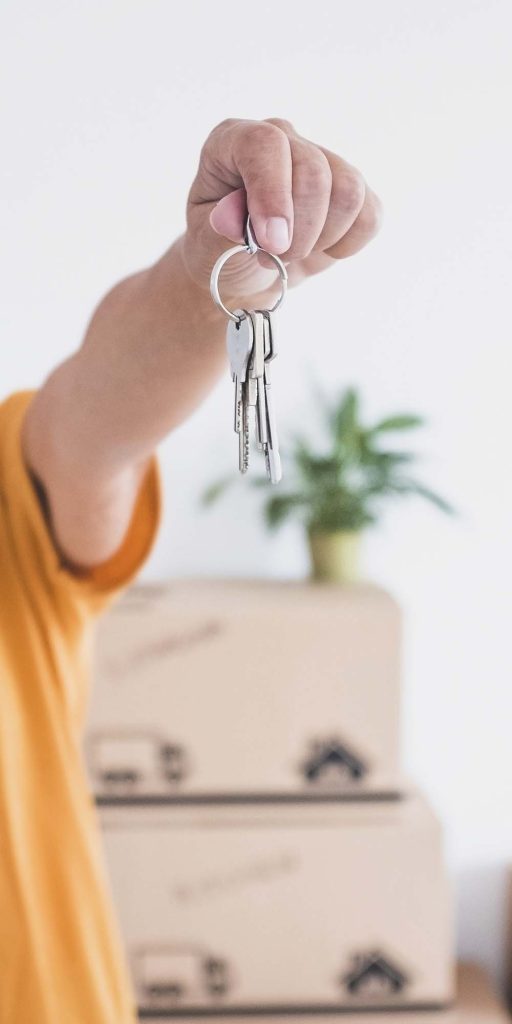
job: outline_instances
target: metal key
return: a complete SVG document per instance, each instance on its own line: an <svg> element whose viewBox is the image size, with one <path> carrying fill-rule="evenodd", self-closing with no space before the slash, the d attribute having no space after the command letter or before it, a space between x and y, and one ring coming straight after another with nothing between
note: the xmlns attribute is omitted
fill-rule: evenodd
<svg viewBox="0 0 512 1024"><path fill-rule="evenodd" d="M271 312L267 310L258 310L250 313L256 326L257 317L261 317L263 328L264 373L263 380L259 381L257 412L256 422L258 447L264 452L267 475L272 484L278 483L282 477L282 471L275 413L273 402L273 393L271 389L270 368L269 364L275 357L277 353L275 341L275 334L274 319Z"/></svg>
<svg viewBox="0 0 512 1024"><path fill-rule="evenodd" d="M255 393L255 423L256 441L258 449L262 451L268 440L267 431L264 388L265 349L266 323L263 311L251 311L250 315L254 325L254 346L248 370L250 380L255 382L256 386Z"/></svg>
<svg viewBox="0 0 512 1024"><path fill-rule="evenodd" d="M254 343L254 330L252 321L244 310L237 310L238 322L230 321L227 330L226 343L232 378L235 384L234 429L239 436L239 469L241 473L247 472L249 459L249 432L248 415L246 404L247 373Z"/></svg>
<svg viewBox="0 0 512 1024"><path fill-rule="evenodd" d="M253 334L254 342L247 368L247 400L248 406L256 408L257 403L257 374L254 367L256 352L256 347L258 347L258 363L259 363L261 343L261 329L252 311L245 311L247 317L251 322L253 326Z"/></svg>
<svg viewBox="0 0 512 1024"><path fill-rule="evenodd" d="M278 355L276 328L276 318L274 312L265 309L263 312L268 324L268 350L265 355L265 360L267 363L273 360Z"/></svg>
<svg viewBox="0 0 512 1024"><path fill-rule="evenodd" d="M250 444L248 406L246 394L247 382L241 383L241 411L240 428L238 432L239 442L239 469L240 473L245 474L249 466Z"/></svg>
<svg viewBox="0 0 512 1024"><path fill-rule="evenodd" d="M275 339L275 319L270 311L263 311L265 319L265 364L264 381L265 401L268 441L265 454L267 473L272 483L278 483L282 477L282 471L276 420L273 399L273 391L271 387L271 371L270 364L277 354Z"/></svg>
<svg viewBox="0 0 512 1024"><path fill-rule="evenodd" d="M276 485L282 478L282 470L276 421L270 377L270 366L266 362L264 377L264 386L266 413L268 436L268 443L266 451L266 461L267 473L271 482Z"/></svg>
<svg viewBox="0 0 512 1024"><path fill-rule="evenodd" d="M230 320L227 325L226 344L232 377L238 377L240 382L244 382L254 342L254 335L253 322L244 310L237 310L236 314L239 318L237 322Z"/></svg>
<svg viewBox="0 0 512 1024"><path fill-rule="evenodd" d="M239 460L241 472L246 473L249 463L249 415L251 407L255 409L256 438L259 449L264 453L270 479L276 483L281 477L281 465L279 457L278 435L276 431L268 371L268 363L275 357L276 349L272 312L280 307L287 293L288 281L288 272L283 260L259 246L248 213L245 227L243 244L231 247L219 256L214 265L210 277L210 293L215 304L227 316L229 321L226 339L231 377L234 383L234 428L239 436ZM250 314L245 310L230 310L222 301L219 291L219 275L226 261L242 252L255 257L261 250L278 270L281 283L281 294L269 310L258 310Z"/></svg>
<svg viewBox="0 0 512 1024"><path fill-rule="evenodd" d="M250 409L254 408L257 445L264 454L269 477L274 484L281 480L281 467L269 367L277 352L273 313L282 303L286 294L288 277L286 268L279 256L260 248L248 214L245 229L244 242L229 249L219 256L212 269L210 280L210 293L217 306L229 319L226 341L232 378L235 385L234 429L239 439L239 468L242 473L247 472L249 461L249 429ZM228 259L243 252L252 256L257 255L260 250L265 252L278 271L282 291L270 310L251 311L239 310L232 311L223 303L219 291L219 275Z"/></svg>
<svg viewBox="0 0 512 1024"><path fill-rule="evenodd" d="M244 311L239 310L240 318L237 323L230 321L227 328L226 344L232 378L235 384L234 423L234 430L239 434L241 426L242 384L246 379L247 368L253 345L254 335L252 323L247 317Z"/></svg>

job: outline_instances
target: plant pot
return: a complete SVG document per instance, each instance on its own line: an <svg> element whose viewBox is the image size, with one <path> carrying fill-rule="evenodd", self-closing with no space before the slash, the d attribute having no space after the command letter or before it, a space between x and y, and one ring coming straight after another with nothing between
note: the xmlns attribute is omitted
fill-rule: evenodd
<svg viewBox="0 0 512 1024"><path fill-rule="evenodd" d="M311 564L311 576L315 581L331 582L346 584L355 582L360 578L359 563L361 534L356 531L347 531L325 532L310 531L308 535Z"/></svg>

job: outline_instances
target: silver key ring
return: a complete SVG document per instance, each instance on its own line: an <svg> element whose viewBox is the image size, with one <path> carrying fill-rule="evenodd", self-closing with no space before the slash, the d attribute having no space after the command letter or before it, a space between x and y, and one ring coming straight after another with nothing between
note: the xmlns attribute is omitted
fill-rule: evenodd
<svg viewBox="0 0 512 1024"><path fill-rule="evenodd" d="M265 253L273 262L277 268L281 283L281 294L268 312L274 313L280 306L286 295L288 279L286 267L280 258L259 246L254 235L251 222L248 215L245 228L245 242L229 249L218 258L212 270L210 282L210 291L213 300L220 310L234 322L239 323L242 318L225 306L220 296L219 289L219 281L220 273L224 265L232 256L243 252L253 255L260 251Z"/></svg>

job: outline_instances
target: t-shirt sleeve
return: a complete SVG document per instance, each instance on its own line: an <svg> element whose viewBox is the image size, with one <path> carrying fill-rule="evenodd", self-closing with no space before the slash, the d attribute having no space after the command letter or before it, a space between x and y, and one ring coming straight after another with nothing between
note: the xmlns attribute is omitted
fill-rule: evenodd
<svg viewBox="0 0 512 1024"><path fill-rule="evenodd" d="M14 393L0 405L0 483L3 514L7 518L9 555L15 559L26 590L35 600L42 590L64 616L70 611L78 612L80 618L98 615L134 580L149 554L157 534L161 518L162 496L161 480L157 456L153 455L139 489L129 525L120 547L108 560L90 569L76 572L63 562L53 541L47 520L23 455L21 441L21 429L28 406L36 392L32 390Z"/></svg>

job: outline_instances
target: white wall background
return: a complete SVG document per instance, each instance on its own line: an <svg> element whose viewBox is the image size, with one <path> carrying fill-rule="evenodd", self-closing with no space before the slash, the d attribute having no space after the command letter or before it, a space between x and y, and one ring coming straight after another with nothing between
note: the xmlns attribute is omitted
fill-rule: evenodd
<svg viewBox="0 0 512 1024"><path fill-rule="evenodd" d="M395 508L366 545L366 571L400 597L406 616L404 745L406 770L425 786L445 824L449 859L459 878L460 948L502 971L504 864L511 859L512 809L511 545L509 296L512 162L510 124L512 8L507 0L360 0L319 0L311 7L294 2L241 4L233 0L177 5L161 0L3 1L0 32L2 333L0 395L40 383L50 368L78 344L93 304L115 279L155 258L184 226L184 203L202 141L214 123L228 116L286 116L306 135L338 151L360 167L384 201L387 221L380 237L368 250L291 294L281 318L281 354L275 377L282 425L309 417L308 375L335 389L353 381L364 390L369 416L407 408L426 413L431 425L418 445L425 454L423 475L463 510L453 523L418 503ZM167 518L146 576L217 574L301 576L307 567L301 536L292 527L270 540L260 524L255 493L242 486L208 515L197 507L202 486L234 464L230 385L226 378L200 412L161 448L167 491Z"/></svg>

